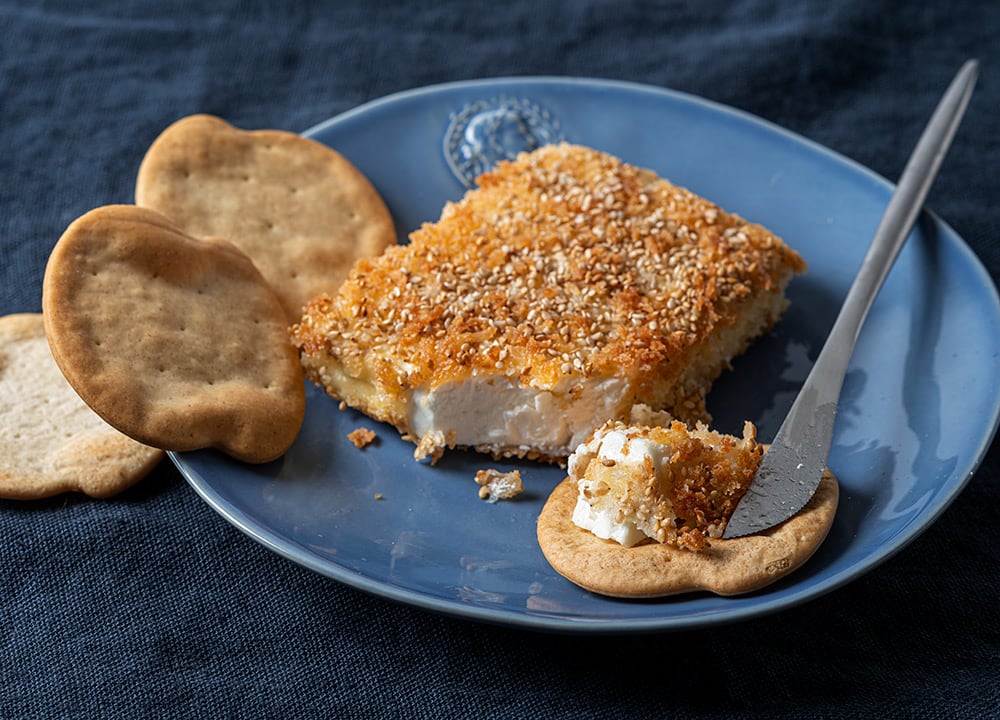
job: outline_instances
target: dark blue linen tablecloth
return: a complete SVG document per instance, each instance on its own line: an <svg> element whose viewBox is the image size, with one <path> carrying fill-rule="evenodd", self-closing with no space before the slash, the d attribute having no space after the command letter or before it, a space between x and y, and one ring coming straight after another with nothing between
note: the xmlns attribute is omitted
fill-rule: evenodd
<svg viewBox="0 0 1000 720"><path fill-rule="evenodd" d="M0 718L296 717L858 718L1000 717L1000 546L995 540L1000 498L1000 457L994 447L957 501L928 531L875 571L819 599L779 614L709 629L624 638L552 636L442 617L356 592L280 558L241 534L201 501L167 460L137 487L107 502L69 495L38 502L0 501ZM39 311L42 272L49 250L70 221L97 205L131 201L135 170L148 144L170 121L194 112L214 113L241 127L300 130L376 97L408 88L459 79L517 75L575 75L630 80L681 90L746 110L813 139L894 180L946 82L968 56L983 62L979 87L928 204L967 240L995 280L1000 274L1000 6L992 2L662 2L273 2L2 2L0 9L0 313Z"/></svg>

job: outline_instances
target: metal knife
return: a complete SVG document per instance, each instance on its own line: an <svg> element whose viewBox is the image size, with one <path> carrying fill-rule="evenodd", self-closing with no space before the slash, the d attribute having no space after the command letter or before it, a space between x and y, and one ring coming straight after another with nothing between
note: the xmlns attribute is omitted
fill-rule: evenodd
<svg viewBox="0 0 1000 720"><path fill-rule="evenodd" d="M905 167L898 184L831 331L812 369L763 460L751 484L728 523L723 537L728 539L761 532L786 520L805 506L817 488L827 461L842 383L862 324L899 251L912 228L968 104L978 75L978 61L969 59L960 69L937 106Z"/></svg>

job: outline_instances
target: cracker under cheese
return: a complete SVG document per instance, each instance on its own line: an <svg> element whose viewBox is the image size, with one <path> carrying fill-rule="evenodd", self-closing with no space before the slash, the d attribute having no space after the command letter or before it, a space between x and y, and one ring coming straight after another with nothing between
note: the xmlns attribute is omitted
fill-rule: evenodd
<svg viewBox="0 0 1000 720"><path fill-rule="evenodd" d="M767 446L757 444L753 424L747 423L741 438L667 421L664 426L608 423L569 458L569 476L551 492L537 520L537 540L545 558L560 575L591 592L615 597L652 598L702 590L722 595L745 594L774 582L801 567L821 545L834 521L840 488L834 475L826 469L816 492L804 508L783 523L758 534L732 539L722 539L725 526L752 481Z"/></svg>

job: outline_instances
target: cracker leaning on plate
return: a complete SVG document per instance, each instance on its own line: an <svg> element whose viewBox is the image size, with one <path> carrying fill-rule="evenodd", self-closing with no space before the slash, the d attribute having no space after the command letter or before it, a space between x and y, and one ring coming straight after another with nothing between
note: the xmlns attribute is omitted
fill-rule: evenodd
<svg viewBox="0 0 1000 720"><path fill-rule="evenodd" d="M280 456L290 447L303 421L305 402L302 370L288 336L285 313L276 295L249 258L233 244L219 238L192 238L164 216L147 209L121 204L94 209L70 224L50 255L43 282L43 316L53 356L70 384L90 407L116 429L144 443L167 450L183 451L214 447L246 462L267 462Z"/></svg>
<svg viewBox="0 0 1000 720"><path fill-rule="evenodd" d="M721 537L730 516L752 480L765 448L756 442L754 426L747 422L742 438L716 433L700 425L691 429L676 421L663 427L609 422L578 448L569 461L569 475L551 494L538 517L537 538L544 555L556 571L577 585L597 593L617 597L650 598L704 589L723 596L750 592L775 581L800 567L823 542L833 521L840 493L836 479L826 470L818 490L804 509L783 523L760 534L728 540Z"/></svg>
<svg viewBox="0 0 1000 720"><path fill-rule="evenodd" d="M226 237L248 254L279 296L289 321L298 320L304 305L322 292L334 292L358 258L376 255L397 242L393 220L382 199L370 182L355 166L330 147L290 132L275 130L242 131L216 117L202 114L186 117L169 126L151 145L138 170L135 192L136 204L163 213L191 235Z"/></svg>
<svg viewBox="0 0 1000 720"><path fill-rule="evenodd" d="M162 459L163 451L139 443L115 430L89 408L66 381L52 358L46 338L41 314L16 314L0 317L0 497L10 499L35 499L72 491L79 491L96 498L109 497L129 487L145 476Z"/></svg>

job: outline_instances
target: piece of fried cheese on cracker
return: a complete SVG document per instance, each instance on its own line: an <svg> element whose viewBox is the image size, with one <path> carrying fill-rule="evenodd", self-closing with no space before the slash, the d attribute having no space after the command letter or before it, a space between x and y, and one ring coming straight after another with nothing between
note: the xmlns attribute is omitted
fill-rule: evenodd
<svg viewBox="0 0 1000 720"><path fill-rule="evenodd" d="M694 550L702 550L711 538L721 537L728 519L751 482L763 456L763 447L756 442L756 431L752 423L745 423L742 437L720 434L699 423L692 429L675 420L664 426L638 426L619 421L608 421L569 457L568 473L577 483L578 495L573 514L573 523L605 539L612 539L628 548L648 539Z"/></svg>
<svg viewBox="0 0 1000 720"><path fill-rule="evenodd" d="M594 149L561 143L525 153L478 178L479 187L444 208L439 220L413 231L409 245L392 247L379 257L359 261L338 292L315 299L293 330L307 376L336 398L397 429L417 444L416 456L436 458L446 447L467 446L500 457L520 456L561 462L604 420L626 418L636 402L667 410L684 421L708 420L704 394L732 358L775 322L787 304L783 291L793 275L806 269L804 261L775 235L656 175Z"/></svg>
<svg viewBox="0 0 1000 720"><path fill-rule="evenodd" d="M822 543L832 523L838 502L838 485L833 475L827 470L813 499L797 514L782 524L756 535L727 540L722 538L725 526L756 473L767 447L757 443L755 427L747 421L741 437L718 433L699 424L693 429L677 421L652 426L608 421L569 457L567 478L551 493L538 518L537 539L545 557L556 571L574 583L599 594L624 597L656 597L703 589L722 595L745 593L762 587L799 568Z"/></svg>

